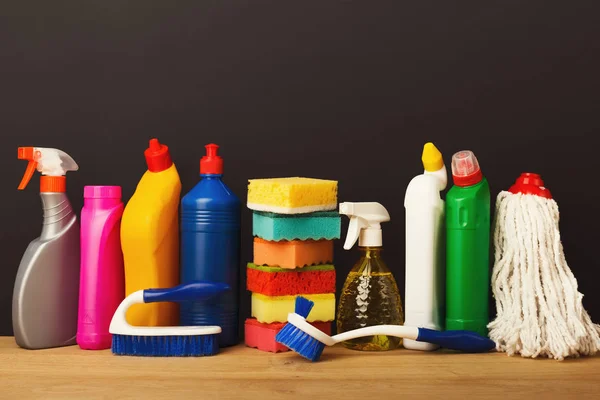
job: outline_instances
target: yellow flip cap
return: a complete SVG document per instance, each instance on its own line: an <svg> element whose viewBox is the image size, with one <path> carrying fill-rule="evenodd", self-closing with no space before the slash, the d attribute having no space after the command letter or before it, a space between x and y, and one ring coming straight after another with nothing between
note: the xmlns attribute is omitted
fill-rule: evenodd
<svg viewBox="0 0 600 400"><path fill-rule="evenodd" d="M444 166L441 152L437 149L433 143L429 142L424 145L422 156L422 160L425 171L431 172L438 171Z"/></svg>

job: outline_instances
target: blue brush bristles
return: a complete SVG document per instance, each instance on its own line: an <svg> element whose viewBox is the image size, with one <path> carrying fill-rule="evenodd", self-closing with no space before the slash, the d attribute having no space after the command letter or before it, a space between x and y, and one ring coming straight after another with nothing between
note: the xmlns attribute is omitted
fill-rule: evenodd
<svg viewBox="0 0 600 400"><path fill-rule="evenodd" d="M275 340L296 352L302 356L312 361L318 361L326 345L319 341L290 323L287 323L278 333ZM315 303L301 296L297 296L295 303L295 313L305 318L307 318Z"/></svg>
<svg viewBox="0 0 600 400"><path fill-rule="evenodd" d="M162 356L167 357L174 356L178 357L189 356L209 356L217 354L219 350L217 335L176 336L136 336L113 334L112 339L112 352L117 355L148 356Z"/></svg>

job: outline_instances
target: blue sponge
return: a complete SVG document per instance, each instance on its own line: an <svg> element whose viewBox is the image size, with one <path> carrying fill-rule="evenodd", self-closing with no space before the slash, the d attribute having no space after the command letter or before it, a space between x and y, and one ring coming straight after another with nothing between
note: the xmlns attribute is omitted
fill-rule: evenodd
<svg viewBox="0 0 600 400"><path fill-rule="evenodd" d="M339 239L341 231L341 218L337 211L327 211L302 214L280 214L255 211L253 214L253 236L257 236L262 239L270 241L293 240L306 240L310 239L315 240L326 240Z"/></svg>

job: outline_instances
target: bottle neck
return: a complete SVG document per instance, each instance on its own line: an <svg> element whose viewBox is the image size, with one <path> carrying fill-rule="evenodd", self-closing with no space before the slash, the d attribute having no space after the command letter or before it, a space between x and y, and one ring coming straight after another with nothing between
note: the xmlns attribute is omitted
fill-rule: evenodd
<svg viewBox="0 0 600 400"><path fill-rule="evenodd" d="M359 246L359 250L361 257L355 265L353 269L356 272L363 275L371 275L375 274L388 273L389 269L381 256L383 249L382 247L363 246Z"/></svg>
<svg viewBox="0 0 600 400"><path fill-rule="evenodd" d="M72 218L74 217L72 207L65 193L56 193L46 192L40 194L43 211L43 223L42 232L40 236L41 239L49 238L53 237L65 228L70 223Z"/></svg>
<svg viewBox="0 0 600 400"><path fill-rule="evenodd" d="M370 248L381 247L383 242L382 239L382 230L379 228L365 228L360 231L359 237L359 241L358 243L360 247L368 247Z"/></svg>
<svg viewBox="0 0 600 400"><path fill-rule="evenodd" d="M455 186L462 187L470 187L475 186L481 183L484 178L482 174L481 170L477 170L477 171L470 175L466 176L457 176L453 175L453 181Z"/></svg>
<svg viewBox="0 0 600 400"><path fill-rule="evenodd" d="M200 174L201 178L204 179L221 180L222 176L222 174Z"/></svg>
<svg viewBox="0 0 600 400"><path fill-rule="evenodd" d="M42 175L40 178L40 193L62 193L66 192L66 176L52 176Z"/></svg>
<svg viewBox="0 0 600 400"><path fill-rule="evenodd" d="M447 186L448 179L448 175L445 167L444 165L441 169L434 171L429 171L425 170L423 175L431 175L437 178L438 182L438 190L441 191L445 190Z"/></svg>
<svg viewBox="0 0 600 400"><path fill-rule="evenodd" d="M380 259L381 257L381 252L383 251L383 247L363 246L359 246L359 251L364 254L361 255L364 257L370 259Z"/></svg>
<svg viewBox="0 0 600 400"><path fill-rule="evenodd" d="M84 198L84 207L88 208L101 209L110 209L120 205L121 201L119 198Z"/></svg>

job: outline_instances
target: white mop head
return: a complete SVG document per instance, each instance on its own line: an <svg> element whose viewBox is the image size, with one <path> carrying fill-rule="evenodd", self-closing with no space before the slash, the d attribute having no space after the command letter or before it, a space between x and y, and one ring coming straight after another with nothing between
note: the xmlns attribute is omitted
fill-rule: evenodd
<svg viewBox="0 0 600 400"><path fill-rule="evenodd" d="M578 292L577 282L565 259L559 231L559 216L558 205L554 200L528 194L514 194L504 191L497 197L494 230L495 262L492 275L492 288L497 308L497 318L488 325L490 338L496 342L498 350L510 355L519 354L524 357L547 357L561 360L566 357L595 354L600 348L600 326L593 323L582 305L583 295Z"/></svg>

